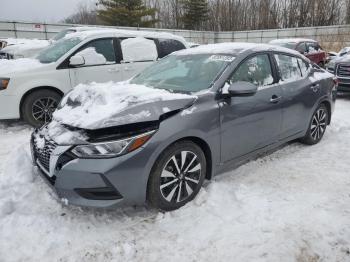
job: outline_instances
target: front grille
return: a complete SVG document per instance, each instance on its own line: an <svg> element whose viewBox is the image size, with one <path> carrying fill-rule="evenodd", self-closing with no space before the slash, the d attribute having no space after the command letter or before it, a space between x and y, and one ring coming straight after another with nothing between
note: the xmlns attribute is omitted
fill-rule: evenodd
<svg viewBox="0 0 350 262"><path fill-rule="evenodd" d="M340 77L349 77L350 79L350 64L339 64L337 68L337 72L336 75Z"/></svg>
<svg viewBox="0 0 350 262"><path fill-rule="evenodd" d="M36 136L34 136L34 150L35 156L42 166L46 169L45 171L49 172L50 170L50 157L52 153L57 146L57 144L51 140L49 140L45 139L45 143L43 147L39 148L38 148L36 139L37 140Z"/></svg>

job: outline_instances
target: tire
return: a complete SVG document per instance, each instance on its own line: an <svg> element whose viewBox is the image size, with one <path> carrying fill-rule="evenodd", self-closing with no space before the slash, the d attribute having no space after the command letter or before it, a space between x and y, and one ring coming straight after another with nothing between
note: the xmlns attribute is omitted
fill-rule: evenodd
<svg viewBox="0 0 350 262"><path fill-rule="evenodd" d="M308 145L312 145L316 144L321 141L326 130L328 124L329 118L329 114L328 110L324 104L320 104L318 108L315 111L310 122L307 133L306 134L301 140L301 142Z"/></svg>
<svg viewBox="0 0 350 262"><path fill-rule="evenodd" d="M44 89L36 91L29 94L25 99L22 104L21 111L23 120L29 124L35 127L39 127L46 123L51 121L52 113L57 107L62 97L61 95L56 92L52 90Z"/></svg>
<svg viewBox="0 0 350 262"><path fill-rule="evenodd" d="M180 141L168 147L158 158L152 169L148 183L147 194L147 200L152 207L165 211L169 211L177 209L183 206L190 201L193 200L200 190L206 176L206 160L205 155L199 146L190 141ZM181 172L179 173L174 161L175 160Z"/></svg>

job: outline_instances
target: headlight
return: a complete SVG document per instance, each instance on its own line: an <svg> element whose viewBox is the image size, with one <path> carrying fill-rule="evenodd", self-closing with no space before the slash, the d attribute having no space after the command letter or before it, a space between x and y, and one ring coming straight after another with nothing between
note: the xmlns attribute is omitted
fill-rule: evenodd
<svg viewBox="0 0 350 262"><path fill-rule="evenodd" d="M144 145L152 136L156 131L154 130L149 132L136 136L120 140L108 142L99 143L95 143L84 145L77 146L70 151L78 157L85 158L106 158L119 156L131 152Z"/></svg>
<svg viewBox="0 0 350 262"><path fill-rule="evenodd" d="M0 78L0 90L3 90L7 88L10 80L9 78Z"/></svg>

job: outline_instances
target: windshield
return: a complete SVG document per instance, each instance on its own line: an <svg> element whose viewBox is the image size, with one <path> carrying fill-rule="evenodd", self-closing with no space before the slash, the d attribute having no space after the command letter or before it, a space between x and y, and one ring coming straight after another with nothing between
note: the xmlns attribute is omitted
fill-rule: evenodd
<svg viewBox="0 0 350 262"><path fill-rule="evenodd" d="M177 92L195 92L209 88L214 81L225 68L234 60L234 56L226 55L196 54L198 55L171 55L163 59L149 67L130 81L134 84L144 85L156 88L165 89Z"/></svg>
<svg viewBox="0 0 350 262"><path fill-rule="evenodd" d="M52 39L52 40L57 41L63 38L68 34L76 32L75 30L71 29L67 29L65 30L64 30L55 35Z"/></svg>
<svg viewBox="0 0 350 262"><path fill-rule="evenodd" d="M276 43L272 43L270 44L276 45L282 47L288 48L291 49L295 49L296 45L296 43L291 43L293 42L289 43L281 43L283 42L279 43L278 42Z"/></svg>
<svg viewBox="0 0 350 262"><path fill-rule="evenodd" d="M82 41L80 38L74 37L76 38L69 38L60 40L56 42L40 52L37 58L41 63L50 63L55 62L70 50Z"/></svg>

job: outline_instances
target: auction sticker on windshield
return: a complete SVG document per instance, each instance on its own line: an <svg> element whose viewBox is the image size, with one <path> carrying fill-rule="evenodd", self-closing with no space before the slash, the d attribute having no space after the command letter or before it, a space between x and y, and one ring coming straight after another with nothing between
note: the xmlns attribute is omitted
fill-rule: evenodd
<svg viewBox="0 0 350 262"><path fill-rule="evenodd" d="M209 60L220 61L231 62L236 58L232 56L218 55L213 55L209 57Z"/></svg>

